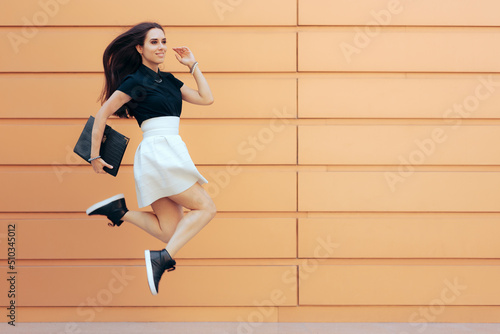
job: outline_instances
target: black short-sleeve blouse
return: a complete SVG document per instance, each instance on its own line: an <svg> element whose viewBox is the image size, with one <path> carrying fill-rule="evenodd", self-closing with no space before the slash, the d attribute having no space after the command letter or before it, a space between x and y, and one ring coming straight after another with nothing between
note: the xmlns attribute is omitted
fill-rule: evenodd
<svg viewBox="0 0 500 334"><path fill-rule="evenodd" d="M137 120L139 126L146 120L151 118L165 116L175 116L180 117L182 109L182 95L179 89L183 86L183 82L174 77L171 73L158 71L158 74L142 63L140 67L136 72L125 77L121 84L117 89L128 95L133 99L127 103L132 116Z"/></svg>

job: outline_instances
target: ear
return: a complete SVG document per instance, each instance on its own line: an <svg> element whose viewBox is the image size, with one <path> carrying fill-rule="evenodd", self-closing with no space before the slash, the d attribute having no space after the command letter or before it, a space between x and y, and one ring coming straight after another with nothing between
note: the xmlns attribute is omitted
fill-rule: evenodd
<svg viewBox="0 0 500 334"><path fill-rule="evenodd" d="M136 45L136 49L138 52L138 53L142 55L143 51L143 46L139 45Z"/></svg>

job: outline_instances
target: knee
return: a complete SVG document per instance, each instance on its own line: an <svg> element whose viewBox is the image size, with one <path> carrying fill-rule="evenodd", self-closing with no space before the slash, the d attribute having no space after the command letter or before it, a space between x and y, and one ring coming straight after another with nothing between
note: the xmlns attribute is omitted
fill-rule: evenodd
<svg viewBox="0 0 500 334"><path fill-rule="evenodd" d="M210 220L214 218L217 212L217 210L215 204L212 200L211 200L206 203L205 204L205 208L204 208L208 215L209 215L210 219Z"/></svg>
<svg viewBox="0 0 500 334"><path fill-rule="evenodd" d="M172 233L170 233L166 231L162 231L161 235L157 238L160 239L163 243L167 244L170 240L172 236Z"/></svg>
<svg viewBox="0 0 500 334"><path fill-rule="evenodd" d="M161 239L159 240L166 244L168 244L168 242L169 242L171 238L168 236L163 236L165 235L161 236L162 237L158 239Z"/></svg>

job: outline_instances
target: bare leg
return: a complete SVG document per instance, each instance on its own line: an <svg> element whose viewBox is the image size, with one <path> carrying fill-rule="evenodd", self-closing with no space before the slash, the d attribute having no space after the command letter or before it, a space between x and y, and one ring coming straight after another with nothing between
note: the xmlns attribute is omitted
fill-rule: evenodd
<svg viewBox="0 0 500 334"><path fill-rule="evenodd" d="M150 290L153 295L157 295L160 280L165 270L174 270L176 262L173 258L179 250L201 230L215 216L216 212L215 206L212 200L203 188L196 182L192 187L179 194L157 200L152 205L155 214L129 211L121 219L130 222L168 244L166 248L160 251L145 250L146 271ZM182 207L192 210L184 215L182 214Z"/></svg>
<svg viewBox="0 0 500 334"><path fill-rule="evenodd" d="M153 203L152 206L155 214L146 212L136 211L128 211L122 218L122 220L129 222L140 228L165 243L168 243L175 231L179 222L183 217L183 211L181 206L168 198L161 198Z"/></svg>
<svg viewBox="0 0 500 334"><path fill-rule="evenodd" d="M215 205L210 197L203 188L196 182L192 187L181 193L176 195L170 196L169 199L178 204L190 210L178 223L175 230L168 243L166 248L168 252L172 257L205 226L213 219L216 213Z"/></svg>
<svg viewBox="0 0 500 334"><path fill-rule="evenodd" d="M207 224L216 215L216 208L211 198L199 184L195 183L192 187L181 193L166 198L162 198L151 204L155 214L145 212L135 211L128 211L121 219L131 223L167 244L166 249L172 257ZM181 207L192 210L184 215Z"/></svg>

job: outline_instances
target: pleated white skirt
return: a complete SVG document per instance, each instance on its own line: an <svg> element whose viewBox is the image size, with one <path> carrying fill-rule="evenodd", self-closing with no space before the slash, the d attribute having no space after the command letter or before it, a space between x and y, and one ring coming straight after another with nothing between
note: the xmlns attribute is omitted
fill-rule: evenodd
<svg viewBox="0 0 500 334"><path fill-rule="evenodd" d="M139 207L142 208L152 204L155 200L183 192L197 182L201 185L208 182L199 172L195 166L189 154L186 146L178 133L179 124L180 118L173 116L166 116L149 119L143 122L141 126L143 133L143 139L139 145L136 152L134 162L134 174L137 198Z"/></svg>

